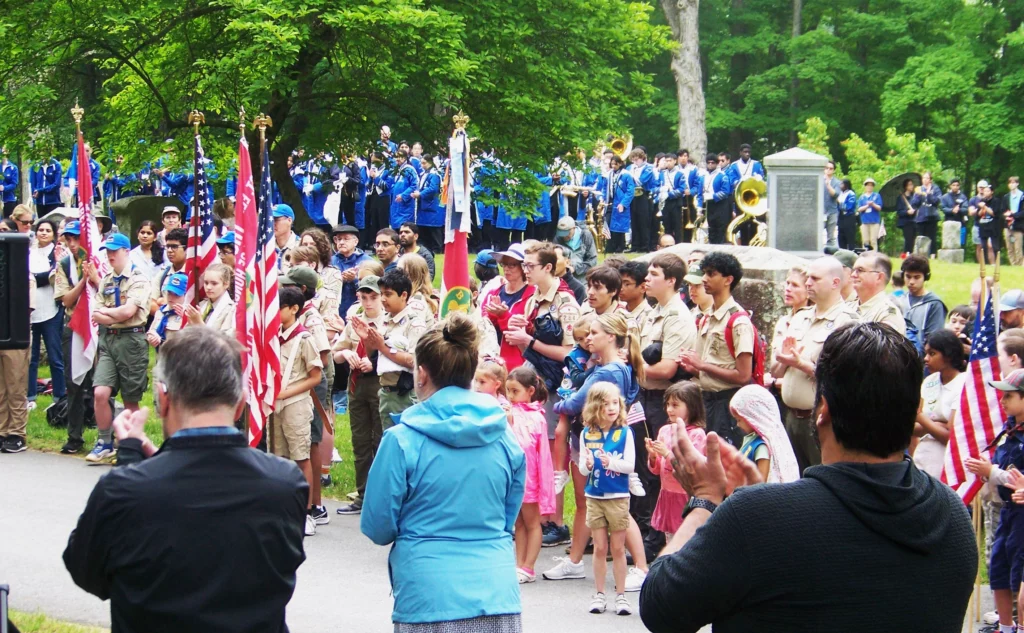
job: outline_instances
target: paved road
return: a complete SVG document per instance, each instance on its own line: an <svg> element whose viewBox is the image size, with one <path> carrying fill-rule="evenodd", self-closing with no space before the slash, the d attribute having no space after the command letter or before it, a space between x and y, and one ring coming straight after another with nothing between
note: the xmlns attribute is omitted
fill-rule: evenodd
<svg viewBox="0 0 1024 633"><path fill-rule="evenodd" d="M40 611L58 619L109 627L109 606L75 586L63 566L61 554L94 485L108 467L87 465L83 460L56 455L28 452L17 455L0 455L0 581L11 586L11 607L23 611ZM288 625L296 633L319 633L325 630L346 630L370 633L391 631L390 616L392 605L387 569L387 548L376 547L358 531L358 517L340 517L332 512L338 503L327 501L333 517L330 525L320 527L317 536L305 539L307 561L299 568L297 589L288 609ZM566 633L638 633L646 630L637 615L621 617L608 613L599 616L586 613L593 587L590 580L542 581L522 587L524 630ZM560 548L542 550L538 570L547 569ZM990 592L983 591L983 611L993 609ZM638 594L628 594L635 609ZM964 632L971 630L965 622ZM588 576L592 578L588 560Z"/></svg>
<svg viewBox="0 0 1024 633"><path fill-rule="evenodd" d="M58 619L109 627L109 605L76 587L64 567L61 557L69 536L97 479L109 467L88 465L81 459L29 451L18 455L0 455L0 582L11 585L11 607L23 611L40 611ZM287 622L294 633L319 633L326 630L370 632L390 632L391 597L387 569L387 548L375 546L358 531L358 517L342 517L332 513L338 504L328 501L332 514L331 524L319 528L317 536L305 539L307 561L299 568L297 589L288 609ZM524 631L635 633L645 631L638 615L620 617L613 614L593 615L586 612L593 586L590 580L542 581L523 587ZM538 569L547 569L557 548L543 550ZM635 610L638 594L629 594Z"/></svg>

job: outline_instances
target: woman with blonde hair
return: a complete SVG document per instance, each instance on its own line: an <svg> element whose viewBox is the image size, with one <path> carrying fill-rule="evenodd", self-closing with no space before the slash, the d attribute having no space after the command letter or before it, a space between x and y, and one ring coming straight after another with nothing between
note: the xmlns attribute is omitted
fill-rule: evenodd
<svg viewBox="0 0 1024 633"><path fill-rule="evenodd" d="M429 269L424 258L416 254L405 254L398 260L398 267L404 271L412 284L412 291L408 301L411 306L418 299L422 301L431 315L437 316L438 311L438 298L434 294Z"/></svg>

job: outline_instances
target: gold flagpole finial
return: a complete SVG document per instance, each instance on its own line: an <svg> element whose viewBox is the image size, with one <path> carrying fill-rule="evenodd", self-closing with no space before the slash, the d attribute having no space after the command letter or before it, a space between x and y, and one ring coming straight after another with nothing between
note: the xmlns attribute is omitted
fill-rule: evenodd
<svg viewBox="0 0 1024 633"><path fill-rule="evenodd" d="M253 121L254 126L260 130L261 140L265 137L266 128L271 127L273 124L270 116L260 113Z"/></svg>
<svg viewBox="0 0 1024 633"><path fill-rule="evenodd" d="M188 116L188 123L194 127L194 135L199 136L199 127L201 124L205 124L205 117L203 113L199 111L194 109Z"/></svg>
<svg viewBox="0 0 1024 633"><path fill-rule="evenodd" d="M467 126L470 119L467 117L461 109L456 116L455 114L452 118L455 125L456 130L465 130L466 126Z"/></svg>
<svg viewBox="0 0 1024 633"><path fill-rule="evenodd" d="M244 135L246 126L245 121L245 112L244 107L241 107L239 111L239 119L240 121L239 126L240 132Z"/></svg>
<svg viewBox="0 0 1024 633"><path fill-rule="evenodd" d="M70 111L73 117L73 119L76 125L76 129L79 133L81 131L80 127L84 114L84 109L80 107L76 97L76 102L74 107Z"/></svg>

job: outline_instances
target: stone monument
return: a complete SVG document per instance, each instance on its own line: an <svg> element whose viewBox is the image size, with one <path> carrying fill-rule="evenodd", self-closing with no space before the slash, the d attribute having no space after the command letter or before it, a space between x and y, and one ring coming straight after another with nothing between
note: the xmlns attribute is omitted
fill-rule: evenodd
<svg viewBox="0 0 1024 633"><path fill-rule="evenodd" d="M762 160L768 174L767 186L769 201L768 224L769 244L771 248L805 257L821 256L825 245L824 226L824 180L823 171L828 158L800 148L792 148L766 157Z"/></svg>
<svg viewBox="0 0 1024 633"><path fill-rule="evenodd" d="M733 294L739 304L752 313L752 320L760 332L770 339L776 322L786 311L783 295L784 284L790 268L796 265L807 266L808 260L795 254L783 252L773 248L683 243L639 257L638 261L649 262L654 255L666 252L673 253L686 260L693 251L709 252L722 251L734 254L743 266L743 278Z"/></svg>
<svg viewBox="0 0 1024 633"><path fill-rule="evenodd" d="M964 263L964 251L961 247L961 223L956 221L944 221L942 225L942 230L941 247L937 253L937 258L943 261L954 263Z"/></svg>

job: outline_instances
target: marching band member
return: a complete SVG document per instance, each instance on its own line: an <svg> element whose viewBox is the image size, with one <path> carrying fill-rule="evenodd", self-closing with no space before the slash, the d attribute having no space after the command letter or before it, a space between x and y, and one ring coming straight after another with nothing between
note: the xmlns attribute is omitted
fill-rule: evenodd
<svg viewBox="0 0 1024 633"><path fill-rule="evenodd" d="M625 247L625 234L630 232L631 212L631 205L635 198L637 186L635 178L624 170L624 162L622 158L613 154L610 159L609 165L610 169L607 175L603 177L600 183L603 201L607 203L604 217L611 235L606 251L612 253L624 252ZM636 239L634 235L634 244Z"/></svg>
<svg viewBox="0 0 1024 633"><path fill-rule="evenodd" d="M677 244L683 241L683 231L682 212L684 201L689 192L686 174L677 163L677 154L668 153L664 158L666 170L664 173L666 198L662 213L662 220L664 227L664 233L672 235Z"/></svg>
<svg viewBox="0 0 1024 633"><path fill-rule="evenodd" d="M364 250L369 250L379 230L389 226L390 220L391 193L393 181L384 161L386 157L382 151L374 151L371 155L368 174L372 187L367 203L368 216L366 220L366 225L361 239Z"/></svg>
<svg viewBox="0 0 1024 633"><path fill-rule="evenodd" d="M733 188L738 183L753 177L758 177L762 180L766 177L762 164L758 161L751 158L751 146L747 144L740 145L740 159L729 166L730 180L733 184Z"/></svg>
<svg viewBox="0 0 1024 633"><path fill-rule="evenodd" d="M417 190L418 180L415 169L408 161L408 155L400 149L395 155L396 166L394 180L392 188L393 194L390 210L390 225L396 232L403 222L413 222L415 211L415 201L411 194Z"/></svg>
<svg viewBox="0 0 1024 633"><path fill-rule="evenodd" d="M630 210L630 218L633 230L632 241L632 252L649 252L657 249L657 232L655 214L652 202L658 191L658 185L654 169L647 161L647 156L644 148L636 148L630 154L629 158L632 163L631 173L638 190L633 198Z"/></svg>
<svg viewBox="0 0 1024 633"><path fill-rule="evenodd" d="M433 156L423 155L420 161L423 169L418 181L418 190L411 194L416 202L415 224L419 226L419 232L425 247L433 253L443 253L445 211L440 202L441 178L434 165Z"/></svg>
<svg viewBox="0 0 1024 633"><path fill-rule="evenodd" d="M709 154L706 161L708 173L697 181L698 203L698 208L703 209L708 223L708 237L711 244L726 244L726 231L732 215L731 210L732 204L731 200L732 190L728 176L720 169L721 165L727 162L728 158Z"/></svg>

